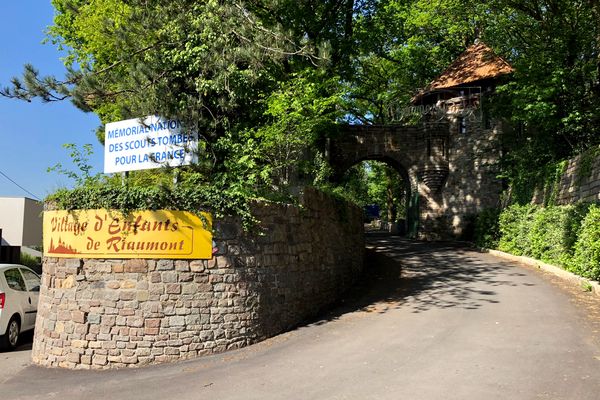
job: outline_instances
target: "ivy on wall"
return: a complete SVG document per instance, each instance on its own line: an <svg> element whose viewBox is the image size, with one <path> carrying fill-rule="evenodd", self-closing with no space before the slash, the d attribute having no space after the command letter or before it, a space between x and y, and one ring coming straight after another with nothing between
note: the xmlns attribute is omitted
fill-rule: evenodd
<svg viewBox="0 0 600 400"><path fill-rule="evenodd" d="M582 153L580 158L576 175L577 177L576 182L579 187L592 173L595 160L600 157L600 146L590 148Z"/></svg>

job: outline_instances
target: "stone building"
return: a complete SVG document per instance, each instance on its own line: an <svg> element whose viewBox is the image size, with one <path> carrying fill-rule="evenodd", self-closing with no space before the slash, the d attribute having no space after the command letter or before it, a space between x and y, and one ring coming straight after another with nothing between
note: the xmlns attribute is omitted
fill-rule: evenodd
<svg viewBox="0 0 600 400"><path fill-rule="evenodd" d="M425 185L419 193L424 200L420 202L424 230L438 232L434 237L454 237L469 236L471 217L483 209L498 206L501 189L501 181L497 178L501 153L500 137L502 130L502 121L494 119L490 113L487 97L493 93L496 87L505 77L513 72L513 68L481 41L470 47L461 55L435 80L413 99L413 104L423 106L432 106L449 122L449 130L447 139L433 138L427 141L427 155L429 159L423 177ZM443 182L439 191L427 184L427 178Z"/></svg>
<svg viewBox="0 0 600 400"><path fill-rule="evenodd" d="M491 117L486 103L487 97L494 91L497 84L513 71L512 67L483 43L477 43L470 47L437 78L413 98L413 105L404 112L422 117L418 125L358 125L344 127L339 137L332 141L329 151L331 162L337 177L342 176L347 169L360 161L375 160L386 162L398 171L408 185L407 218L407 230L411 236L429 240L464 238L468 237L474 215L484 209L497 206L502 187L497 175L501 152L500 137L502 129L502 122Z"/></svg>

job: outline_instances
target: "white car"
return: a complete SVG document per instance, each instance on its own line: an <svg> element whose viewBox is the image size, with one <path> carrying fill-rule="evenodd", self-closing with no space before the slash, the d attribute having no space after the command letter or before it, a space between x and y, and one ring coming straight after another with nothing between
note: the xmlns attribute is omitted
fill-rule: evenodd
<svg viewBox="0 0 600 400"><path fill-rule="evenodd" d="M22 265L12 264L0 264L0 348L13 349L16 347L20 333L34 328L35 324L39 296L40 282L40 277L30 269Z"/></svg>

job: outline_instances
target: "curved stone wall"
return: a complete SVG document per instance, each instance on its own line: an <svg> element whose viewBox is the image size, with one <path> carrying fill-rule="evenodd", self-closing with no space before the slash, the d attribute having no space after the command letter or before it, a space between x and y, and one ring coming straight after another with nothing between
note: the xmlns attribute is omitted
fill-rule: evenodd
<svg viewBox="0 0 600 400"><path fill-rule="evenodd" d="M212 260L76 259L44 258L42 285L32 355L34 364L78 369L126 367L181 360L246 346L291 328L333 302L349 287L361 271L364 247L362 210L332 199L317 191L306 189L301 207L282 205L256 205L256 215L261 222L256 232L244 233L235 220L215 221L215 240L219 251Z"/></svg>

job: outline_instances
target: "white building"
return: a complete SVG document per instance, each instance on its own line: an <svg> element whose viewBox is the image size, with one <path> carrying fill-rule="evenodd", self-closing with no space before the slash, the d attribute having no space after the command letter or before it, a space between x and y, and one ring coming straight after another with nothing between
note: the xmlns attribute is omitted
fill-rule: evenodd
<svg viewBox="0 0 600 400"><path fill-rule="evenodd" d="M43 203L28 198L20 197L0 197L0 262L18 262L22 246L42 246L42 219Z"/></svg>

